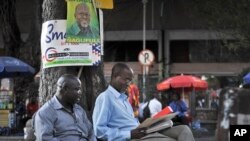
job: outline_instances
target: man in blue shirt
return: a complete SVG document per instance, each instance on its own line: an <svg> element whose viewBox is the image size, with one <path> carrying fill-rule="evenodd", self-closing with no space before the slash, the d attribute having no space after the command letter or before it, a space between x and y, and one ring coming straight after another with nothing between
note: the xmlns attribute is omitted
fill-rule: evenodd
<svg viewBox="0 0 250 141"><path fill-rule="evenodd" d="M183 124L184 124L188 125L189 123L187 113L188 108L185 102L180 98L180 94L176 92L173 92L172 99L173 101L168 105L172 108L173 112L178 112L179 114L172 120L175 122L178 124L178 123Z"/></svg>
<svg viewBox="0 0 250 141"><path fill-rule="evenodd" d="M81 106L77 104L80 100L81 94L81 82L75 75L65 74L60 77L57 82L57 88L55 96L41 107L35 114L33 118L35 121L34 123L36 140L39 141L96 141L96 138L94 134L92 125L88 119L85 112Z"/></svg>
<svg viewBox="0 0 250 141"><path fill-rule="evenodd" d="M139 123L137 119L134 116L132 107L128 101L128 97L125 93L127 88L131 82L133 77L132 70L126 65L122 63L116 63L112 69L111 80L110 84L107 89L103 92L97 97L93 113L93 122L94 130L95 134L99 139L107 141L124 141L136 139L146 138L147 141L151 141L155 140L160 141L164 140L167 141L194 141L194 137L193 137L192 133L188 127L183 125L179 126L176 126L166 130L162 130L159 134L156 134L160 136L151 136L151 139L146 137L150 135L145 134L144 129L135 129L138 127Z"/></svg>

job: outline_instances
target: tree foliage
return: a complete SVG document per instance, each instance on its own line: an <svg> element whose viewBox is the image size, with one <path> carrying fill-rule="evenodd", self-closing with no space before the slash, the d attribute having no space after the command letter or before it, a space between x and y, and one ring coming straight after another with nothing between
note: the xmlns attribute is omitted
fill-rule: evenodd
<svg viewBox="0 0 250 141"><path fill-rule="evenodd" d="M36 53L31 52L35 49L40 48L40 46L35 46L37 45L37 41L39 41L39 38L34 39L35 35L39 35L37 36L40 37L40 33L35 34L35 32L30 35L32 36L29 36L27 41L23 41L21 37L21 35L18 24L17 25L16 14L16 0L4 0L0 1L0 28L3 38L4 51L6 56L12 56L18 58L31 65L32 66L36 66L36 69L39 70L37 66L40 66L40 61L36 61L41 59L39 57ZM30 96L29 95L29 94L32 88L31 85L33 85L34 81L33 76L29 76L31 77L24 77L14 78L14 92L16 96L16 101L23 100L23 101ZM33 25L30 27L32 28L35 26ZM33 29L32 32L34 31Z"/></svg>
<svg viewBox="0 0 250 141"><path fill-rule="evenodd" d="M250 39L250 14L249 16L250 10L250 1L246 0L207 0L203 1L197 0L193 0L192 3L193 6L195 11L195 16L196 16L204 21L204 25L209 27L210 29L214 29L219 31L223 30L224 31L230 31L231 35L235 37L238 41L228 44L230 48L239 47L249 47Z"/></svg>
<svg viewBox="0 0 250 141"><path fill-rule="evenodd" d="M6 55L15 56L17 56L18 58L19 50L20 46L22 42L19 28L17 24L16 17L16 7L15 9L16 0L2 0L4 1L0 1L0 25L3 37L4 44L4 48Z"/></svg>

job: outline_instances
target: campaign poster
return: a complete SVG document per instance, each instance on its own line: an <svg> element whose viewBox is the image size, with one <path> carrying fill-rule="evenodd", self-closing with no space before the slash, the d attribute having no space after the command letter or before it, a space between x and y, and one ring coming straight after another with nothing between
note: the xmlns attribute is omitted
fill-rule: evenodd
<svg viewBox="0 0 250 141"><path fill-rule="evenodd" d="M101 47L100 43L70 43L66 42L66 20L52 20L44 23L42 24L41 45L42 63L43 68L57 67L62 66L88 66L97 65L100 63L101 59Z"/></svg>
<svg viewBox="0 0 250 141"><path fill-rule="evenodd" d="M66 42L71 43L99 43L100 41L100 28L96 10L95 9L92 0L68 0L67 3L67 28L66 32L67 34L66 38Z"/></svg>

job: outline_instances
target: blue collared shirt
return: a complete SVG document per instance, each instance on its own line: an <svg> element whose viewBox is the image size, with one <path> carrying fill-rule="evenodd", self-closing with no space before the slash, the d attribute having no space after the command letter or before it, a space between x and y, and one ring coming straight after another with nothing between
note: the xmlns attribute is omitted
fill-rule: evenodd
<svg viewBox="0 0 250 141"><path fill-rule="evenodd" d="M75 104L73 108L73 113L67 112L57 99L55 95L53 98L42 106L35 115L35 133L37 141L96 141L96 138L93 131L92 125L88 119L84 110L79 105Z"/></svg>
<svg viewBox="0 0 250 141"><path fill-rule="evenodd" d="M130 131L136 128L139 124L137 120L134 116L132 107L128 101L127 97L124 93L120 93L116 90L110 85L109 85L108 89L102 93L98 96L95 103L95 107L93 113L93 123L95 135L99 138L109 141L121 141L130 140L131 138Z"/></svg>
<svg viewBox="0 0 250 141"><path fill-rule="evenodd" d="M186 113L188 108L187 108L186 104L183 100L179 100L177 101L173 101L168 105L172 108L173 112L179 112L178 116L181 117L185 116Z"/></svg>

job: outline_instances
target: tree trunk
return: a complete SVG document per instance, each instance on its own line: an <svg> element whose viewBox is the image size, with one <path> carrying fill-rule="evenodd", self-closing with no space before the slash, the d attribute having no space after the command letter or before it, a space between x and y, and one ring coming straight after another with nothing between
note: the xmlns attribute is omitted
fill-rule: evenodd
<svg viewBox="0 0 250 141"><path fill-rule="evenodd" d="M82 99L80 105L83 106L86 111L92 113L92 110L94 106L94 102L97 96L105 87L106 83L104 78L103 69L103 65L98 65L100 66L84 66L81 73L80 79L82 83L82 88L83 94ZM42 105L47 101L54 95L56 88L56 83L58 78L63 74L67 73L76 75L78 74L81 67L81 66L68 67L58 67L42 69L41 73L40 82L39 94L40 100L40 105ZM66 1L56 0L44 0L43 4L43 8L42 12L43 22L50 21L48 20L66 19L67 4Z"/></svg>

